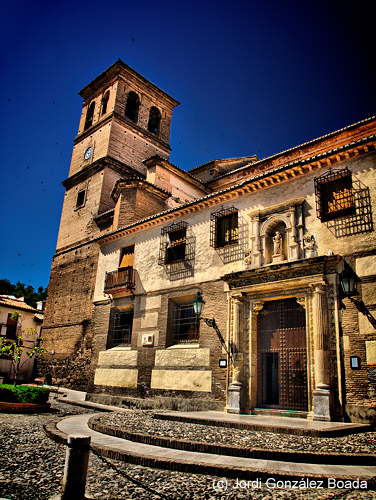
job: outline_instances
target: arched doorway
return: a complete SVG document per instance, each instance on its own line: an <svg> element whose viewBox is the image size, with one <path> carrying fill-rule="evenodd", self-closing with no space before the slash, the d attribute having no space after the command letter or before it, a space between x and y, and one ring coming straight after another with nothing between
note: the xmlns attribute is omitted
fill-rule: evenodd
<svg viewBox="0 0 376 500"><path fill-rule="evenodd" d="M295 297L281 300L267 301L258 316L258 392L257 404L259 408L270 408L303 411L307 411L307 357L305 323L305 309L297 303Z"/></svg>

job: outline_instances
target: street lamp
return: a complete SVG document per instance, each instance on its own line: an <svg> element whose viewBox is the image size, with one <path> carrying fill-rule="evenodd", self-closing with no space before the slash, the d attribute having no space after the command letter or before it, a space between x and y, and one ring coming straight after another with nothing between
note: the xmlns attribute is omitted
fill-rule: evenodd
<svg viewBox="0 0 376 500"><path fill-rule="evenodd" d="M344 297L351 297L357 294L357 292L355 286L355 276L353 271L347 266L345 266L345 267L341 274L340 275L340 284L342 292Z"/></svg>
<svg viewBox="0 0 376 500"><path fill-rule="evenodd" d="M193 310L199 320L205 303L205 302L203 299L200 291L198 291L193 301Z"/></svg>

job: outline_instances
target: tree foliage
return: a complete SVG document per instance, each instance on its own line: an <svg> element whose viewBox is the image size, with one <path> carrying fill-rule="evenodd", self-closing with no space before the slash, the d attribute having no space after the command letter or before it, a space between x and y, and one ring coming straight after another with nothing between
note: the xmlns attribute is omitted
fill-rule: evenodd
<svg viewBox="0 0 376 500"><path fill-rule="evenodd" d="M46 349L41 345L42 341L41 337L36 337L34 345L30 346L25 346L22 336L17 336L15 340L11 340L4 338L0 338L0 354L1 358L10 360L12 363L12 368L11 373L14 379L14 385L16 385L19 372L25 362L32 357L43 357ZM28 335L37 333L36 328L29 328L22 332ZM22 355L25 354L23 362L22 359Z"/></svg>
<svg viewBox="0 0 376 500"><path fill-rule="evenodd" d="M11 295L17 298L20 297L24 297L26 303L36 308L37 301L45 301L47 297L47 288L43 288L41 285L36 291L32 285L27 286L23 283L18 281L16 284L12 284L9 280L5 279L0 279L0 295Z"/></svg>

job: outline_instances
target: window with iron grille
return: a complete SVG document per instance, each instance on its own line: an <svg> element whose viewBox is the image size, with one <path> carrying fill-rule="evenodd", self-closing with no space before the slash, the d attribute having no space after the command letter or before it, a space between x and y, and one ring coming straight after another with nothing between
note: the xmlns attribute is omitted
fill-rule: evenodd
<svg viewBox="0 0 376 500"><path fill-rule="evenodd" d="M182 261L185 259L186 243L186 226L181 228L173 229L167 233L167 245L165 257L165 263L170 264L176 262Z"/></svg>
<svg viewBox="0 0 376 500"><path fill-rule="evenodd" d="M238 244L239 240L239 234L238 211L234 206L216 211L211 214L211 246L215 248L222 248L228 245Z"/></svg>
<svg viewBox="0 0 376 500"><path fill-rule="evenodd" d="M111 310L107 347L108 349L119 345L130 345L131 343L132 330L133 318L133 311L123 311Z"/></svg>
<svg viewBox="0 0 376 500"><path fill-rule="evenodd" d="M179 279L193 275L194 269L194 251L195 253L194 237L189 231L188 223L183 221L179 221L161 229L160 251L158 263L163 266L170 279Z"/></svg>
<svg viewBox="0 0 376 500"><path fill-rule="evenodd" d="M355 199L352 179L352 175L349 169L345 168L338 170L332 170L322 176L314 178L315 188L317 212L318 218L323 222L328 221L342 217L355 215Z"/></svg>
<svg viewBox="0 0 376 500"><path fill-rule="evenodd" d="M188 343L197 342L199 338L199 324L197 316L194 312L192 303L184 304L179 304L171 301L172 313L171 329L172 331L172 343Z"/></svg>

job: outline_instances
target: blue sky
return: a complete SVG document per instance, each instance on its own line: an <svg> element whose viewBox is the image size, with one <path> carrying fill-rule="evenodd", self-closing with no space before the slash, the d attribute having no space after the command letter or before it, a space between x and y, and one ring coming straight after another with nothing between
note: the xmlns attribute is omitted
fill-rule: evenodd
<svg viewBox="0 0 376 500"><path fill-rule="evenodd" d="M2 105L1 135L2 151L0 214L0 277L37 286L48 284L51 261L54 252L64 191L61 182L67 176L73 140L76 135L82 102L77 92L119 58L181 102L174 112L171 136L171 161L187 170L212 159L256 154L261 158L299 144L375 114L375 76L371 68L373 57L371 50L374 44L372 21L361 2L248 1L218 2L129 2L69 1L51 2L15 0L2 8L0 93Z"/></svg>

